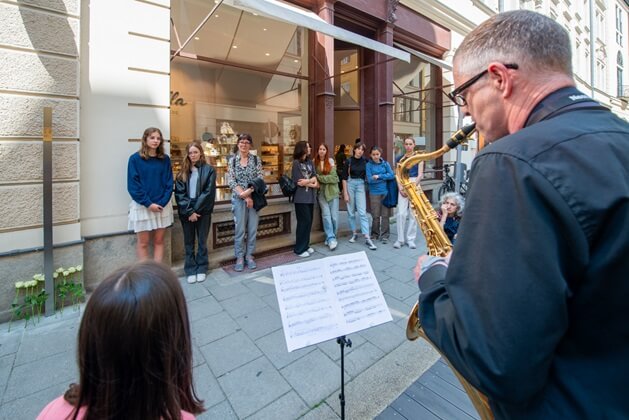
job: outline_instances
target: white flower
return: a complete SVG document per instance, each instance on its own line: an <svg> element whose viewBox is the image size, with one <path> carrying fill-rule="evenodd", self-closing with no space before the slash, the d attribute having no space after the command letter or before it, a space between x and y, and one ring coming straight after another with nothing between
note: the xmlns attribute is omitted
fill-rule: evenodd
<svg viewBox="0 0 629 420"><path fill-rule="evenodd" d="M68 270L69 273L75 273L77 271L75 267L70 267Z"/></svg>
<svg viewBox="0 0 629 420"><path fill-rule="evenodd" d="M25 283L27 286L28 287L33 287L37 286L38 283L37 280L32 280Z"/></svg>
<svg viewBox="0 0 629 420"><path fill-rule="evenodd" d="M58 278L59 274L59 272L54 272L53 274L53 278L56 278L54 279Z"/></svg>
<svg viewBox="0 0 629 420"><path fill-rule="evenodd" d="M70 274L69 271L65 270L67 271L63 271L63 276L66 277Z"/></svg>
<svg viewBox="0 0 629 420"><path fill-rule="evenodd" d="M78 272L82 271L83 268L82 265L78 265L77 264L76 269Z"/></svg>
<svg viewBox="0 0 629 420"><path fill-rule="evenodd" d="M37 274L33 276L33 279L37 281L45 281L45 275L43 274Z"/></svg>
<svg viewBox="0 0 629 420"><path fill-rule="evenodd" d="M25 285L23 281L19 281L15 283L15 288L17 289L24 288L25 286Z"/></svg>

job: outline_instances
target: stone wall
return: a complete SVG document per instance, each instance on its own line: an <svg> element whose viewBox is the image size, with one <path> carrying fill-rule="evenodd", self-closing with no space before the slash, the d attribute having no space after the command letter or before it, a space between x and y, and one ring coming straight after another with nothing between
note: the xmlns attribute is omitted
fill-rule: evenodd
<svg viewBox="0 0 629 420"><path fill-rule="evenodd" d="M53 107L53 217L56 266L83 264L83 254L79 224L80 217L79 196L80 169L79 164L79 39L80 13L78 0L22 0L18 2L0 2L0 103L0 200L2 207L0 214L0 319L7 318L15 281L28 279L34 274L43 272L43 140L43 107Z"/></svg>

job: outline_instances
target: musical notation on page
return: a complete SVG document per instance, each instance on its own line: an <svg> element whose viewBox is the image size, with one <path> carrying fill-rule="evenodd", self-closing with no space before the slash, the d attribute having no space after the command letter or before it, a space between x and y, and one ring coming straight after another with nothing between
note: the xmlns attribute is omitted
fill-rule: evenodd
<svg viewBox="0 0 629 420"><path fill-rule="evenodd" d="M289 351L315 344L390 321L392 318L368 259L364 251L359 253L340 255L293 265L276 267L272 269L287 347Z"/></svg>

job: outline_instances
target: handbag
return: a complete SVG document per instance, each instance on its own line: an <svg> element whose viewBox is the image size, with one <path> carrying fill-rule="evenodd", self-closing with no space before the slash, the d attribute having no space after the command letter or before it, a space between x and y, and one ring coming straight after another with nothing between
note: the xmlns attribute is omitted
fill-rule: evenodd
<svg viewBox="0 0 629 420"><path fill-rule="evenodd" d="M289 197L289 201L292 201L294 195L297 189L297 186L293 180L284 173L279 179L279 183L282 193L285 197Z"/></svg>

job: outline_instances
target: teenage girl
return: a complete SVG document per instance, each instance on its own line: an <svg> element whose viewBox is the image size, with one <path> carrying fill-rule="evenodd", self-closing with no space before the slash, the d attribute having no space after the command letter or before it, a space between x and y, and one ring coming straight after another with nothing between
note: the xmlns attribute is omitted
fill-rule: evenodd
<svg viewBox="0 0 629 420"><path fill-rule="evenodd" d="M201 282L205 280L208 267L208 257L207 240L211 224L211 216L214 206L216 190L216 174L214 168L206 162L203 148L199 142L194 142L187 145L186 150L186 156L183 161L181 169L177 175L175 187L175 197L178 207L178 211L183 230L185 253L184 271L187 277L187 283ZM195 238L197 243L197 248L195 254Z"/></svg>
<svg viewBox="0 0 629 420"><path fill-rule="evenodd" d="M330 158L327 145L321 144L318 149L317 155L315 159L315 166L317 177L320 187L318 194L318 200L320 208L324 231L326 235L325 244L333 251L338 245L337 239L339 199L339 189L338 185L339 181L334 159Z"/></svg>
<svg viewBox="0 0 629 420"><path fill-rule="evenodd" d="M192 370L192 345L187 307L181 286L175 273L165 265L150 260L117 270L99 284L87 303L78 334L78 346L79 384L72 384L65 394L50 402L39 415L36 420L79 419L140 419L153 420L172 419L191 420L204 409L194 390Z"/></svg>
<svg viewBox="0 0 629 420"><path fill-rule="evenodd" d="M161 131L157 128L149 127L144 132L140 150L129 157L127 176L127 188L132 200L129 207L129 219L128 228L137 234L137 256L139 260L149 259L149 245L152 236L153 239L153 257L155 261L161 262L164 254L164 237L166 228L173 224L173 211L171 201L173 190L173 178L170 157L164 153L163 138Z"/></svg>

